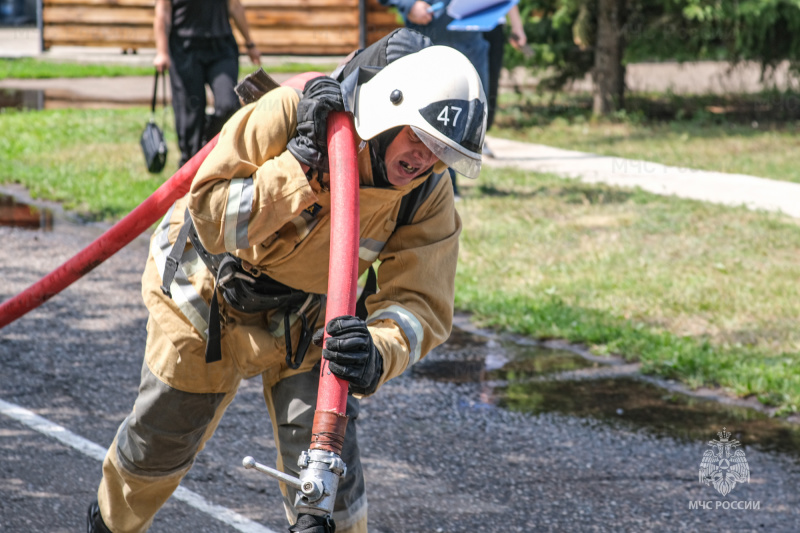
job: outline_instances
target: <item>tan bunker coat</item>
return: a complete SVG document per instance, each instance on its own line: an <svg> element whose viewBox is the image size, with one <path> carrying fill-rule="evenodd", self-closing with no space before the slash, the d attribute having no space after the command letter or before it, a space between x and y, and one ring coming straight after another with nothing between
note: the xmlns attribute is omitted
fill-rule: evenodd
<svg viewBox="0 0 800 533"><path fill-rule="evenodd" d="M295 289L320 294L327 292L330 240L330 192L307 178L296 159L285 148L296 127L295 111L299 96L293 88L279 88L238 112L224 127L217 145L197 172L188 197L178 202L155 233L143 279L143 296L150 313L148 342L171 342L181 356L163 358L160 351L148 350L147 363L153 373L170 386L189 392L228 392L240 379L261 373L267 385L295 372L286 367L282 317L271 311L254 315L238 312L220 298L223 361L207 364L204 359L208 310L215 279L188 244L172 287L172 300L160 290L165 260L184 220L184 207L188 207L203 246L212 254L230 252L272 278ZM422 176L402 188L373 188L368 148L363 142L359 153L360 208L359 274L379 259L378 292L367 300L369 331L384 360L381 384L400 374L448 337L452 323L455 273L461 222L455 209L450 181L443 178L409 224L395 229L401 198L429 176ZM321 358L321 350L312 344L299 372L307 370ZM292 333L295 345L299 336L300 324L295 320Z"/></svg>

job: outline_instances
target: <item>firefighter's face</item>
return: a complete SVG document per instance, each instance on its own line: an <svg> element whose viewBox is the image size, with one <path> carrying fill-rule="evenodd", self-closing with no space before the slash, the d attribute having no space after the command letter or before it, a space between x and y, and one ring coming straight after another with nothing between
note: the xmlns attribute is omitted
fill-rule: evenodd
<svg viewBox="0 0 800 533"><path fill-rule="evenodd" d="M388 181L394 186L403 186L427 170L439 160L413 131L410 126L405 126L386 149L385 160Z"/></svg>

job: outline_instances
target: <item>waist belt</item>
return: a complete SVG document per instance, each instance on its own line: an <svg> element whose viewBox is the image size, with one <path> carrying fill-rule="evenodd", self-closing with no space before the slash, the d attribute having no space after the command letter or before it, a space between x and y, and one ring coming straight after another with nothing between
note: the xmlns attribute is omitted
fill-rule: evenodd
<svg viewBox="0 0 800 533"><path fill-rule="evenodd" d="M215 275L215 284L208 319L209 326L205 357L207 364L221 360L221 340L218 292L222 293L224 299L232 307L244 313L257 313L270 310L281 310L284 315L284 334L286 345L286 364L293 369L298 368L303 360L313 336L313 328L319 316L324 295L309 293L292 288L273 279L259 271L246 269L239 258L229 253L211 254L203 247L187 209L185 213L184 223L166 261L161 289L164 294L171 297L170 287L178 268L187 237L207 268ZM296 352L293 358L290 317L294 312L302 320L302 329ZM318 304L312 318L306 313L314 304Z"/></svg>

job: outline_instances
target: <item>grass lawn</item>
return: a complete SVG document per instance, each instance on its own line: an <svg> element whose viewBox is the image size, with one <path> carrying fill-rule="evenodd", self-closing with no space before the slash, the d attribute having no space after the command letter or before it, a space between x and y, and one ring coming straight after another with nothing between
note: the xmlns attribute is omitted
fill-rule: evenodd
<svg viewBox="0 0 800 533"><path fill-rule="evenodd" d="M800 228L793 218L655 195L521 171L485 168L478 182L461 181L463 200L458 205L464 224L457 282L456 306L472 312L480 323L540 338L561 338L590 345L595 353L614 353L643 363L643 371L680 380L692 386L718 385L739 396L756 396L764 403L795 413L800 405L800 335L795 318L800 315Z"/></svg>
<svg viewBox="0 0 800 533"><path fill-rule="evenodd" d="M644 371L681 380L692 386L718 385L740 396L754 396L786 413L800 409L800 331L795 325L800 312L800 228L796 220L777 215L672 198L512 170L486 168L478 181L461 180L463 200L458 205L464 224L457 282L456 307L473 313L480 323L541 338L557 337L589 345L598 353L614 353L643 363ZM146 109L118 110L58 110L0 113L0 182L22 182L34 196L62 200L68 208L83 211L95 218L118 219L137 205L174 171L178 156L174 137L170 137L170 158L163 177L147 174L138 142Z"/></svg>
<svg viewBox="0 0 800 533"><path fill-rule="evenodd" d="M626 110L606 119L592 120L590 110L590 99L587 95L563 94L550 96L501 94L500 111L490 134L509 139L544 144L572 150L644 160L676 166L750 175L800 183L800 167L796 163L796 154L800 152L800 94L771 92L751 95L679 97L674 95L628 95Z"/></svg>
<svg viewBox="0 0 800 533"><path fill-rule="evenodd" d="M168 121L166 132L169 149L167 165L162 174L153 175L147 172L139 141L140 136L150 112L148 108L104 110L86 110L70 109L22 112L10 110L0 113L0 153L5 154L0 160L0 183L20 183L28 189L32 197L57 200L63 203L65 208L76 212L87 219L118 219L128 213L175 172L180 158L171 112L165 114ZM159 112L158 120L160 125L162 116Z"/></svg>
<svg viewBox="0 0 800 533"><path fill-rule="evenodd" d="M30 58L20 58L18 59L0 59L0 79L13 78L19 79L105 77L153 75L153 66L87 64L49 61ZM336 68L336 64L317 64L288 62L284 64L264 66L264 69L269 73L300 73L312 71L330 72ZM252 66L245 70L240 70L240 77L244 77L256 68Z"/></svg>

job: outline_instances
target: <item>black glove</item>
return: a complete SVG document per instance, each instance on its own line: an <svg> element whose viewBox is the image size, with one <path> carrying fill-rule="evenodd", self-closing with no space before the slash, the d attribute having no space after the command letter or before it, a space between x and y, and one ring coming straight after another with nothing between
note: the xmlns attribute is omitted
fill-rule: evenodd
<svg viewBox="0 0 800 533"><path fill-rule="evenodd" d="M322 354L329 363L329 367L333 374L340 378L350 382L349 389L352 393L367 395L374 393L377 388L383 369L383 358L374 345L365 321L355 317L345 315L333 319L328 322L326 329L329 336L326 341Z"/></svg>
<svg viewBox="0 0 800 533"><path fill-rule="evenodd" d="M297 160L319 171L328 172L327 137L327 119L330 111L344 111L344 104L340 86L333 78L326 76L322 76L309 80L305 85L303 95L297 106L297 133L289 142L287 148Z"/></svg>

